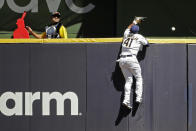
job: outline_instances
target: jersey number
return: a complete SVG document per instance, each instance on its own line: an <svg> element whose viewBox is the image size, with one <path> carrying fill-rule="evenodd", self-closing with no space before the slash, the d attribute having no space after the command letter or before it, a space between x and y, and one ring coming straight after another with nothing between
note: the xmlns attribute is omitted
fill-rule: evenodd
<svg viewBox="0 0 196 131"><path fill-rule="evenodd" d="M131 44L133 40L134 39L128 38L125 40L124 39L123 45L125 45L127 47L131 47Z"/></svg>

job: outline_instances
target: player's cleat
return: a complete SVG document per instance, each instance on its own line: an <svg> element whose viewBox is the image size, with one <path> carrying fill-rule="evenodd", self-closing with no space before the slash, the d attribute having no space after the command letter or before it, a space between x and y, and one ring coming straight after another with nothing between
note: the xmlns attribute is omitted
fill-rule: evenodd
<svg viewBox="0 0 196 131"><path fill-rule="evenodd" d="M139 103L141 103L142 99L143 98L136 98L136 102Z"/></svg>
<svg viewBox="0 0 196 131"><path fill-rule="evenodd" d="M129 109L132 109L132 106L131 108L130 103L124 102L121 104Z"/></svg>
<svg viewBox="0 0 196 131"><path fill-rule="evenodd" d="M141 103L139 102L134 102L133 107L132 114L133 118L135 116L138 109Z"/></svg>

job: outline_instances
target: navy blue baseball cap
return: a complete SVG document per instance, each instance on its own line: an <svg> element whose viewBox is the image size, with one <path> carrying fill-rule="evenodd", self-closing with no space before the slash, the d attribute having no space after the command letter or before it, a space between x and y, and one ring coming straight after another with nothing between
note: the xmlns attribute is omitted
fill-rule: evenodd
<svg viewBox="0 0 196 131"><path fill-rule="evenodd" d="M52 17L56 17L60 18L61 16L60 12L55 12L51 14Z"/></svg>
<svg viewBox="0 0 196 131"><path fill-rule="evenodd" d="M130 30L132 34L133 32L134 34L139 32L139 26L137 25L133 25Z"/></svg>

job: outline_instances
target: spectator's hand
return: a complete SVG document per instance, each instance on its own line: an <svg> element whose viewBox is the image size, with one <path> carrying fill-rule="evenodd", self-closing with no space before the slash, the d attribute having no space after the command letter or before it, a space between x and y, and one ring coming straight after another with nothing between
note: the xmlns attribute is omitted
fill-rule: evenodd
<svg viewBox="0 0 196 131"><path fill-rule="evenodd" d="M29 32L31 35L33 31L31 28L32 27L26 26L26 28Z"/></svg>

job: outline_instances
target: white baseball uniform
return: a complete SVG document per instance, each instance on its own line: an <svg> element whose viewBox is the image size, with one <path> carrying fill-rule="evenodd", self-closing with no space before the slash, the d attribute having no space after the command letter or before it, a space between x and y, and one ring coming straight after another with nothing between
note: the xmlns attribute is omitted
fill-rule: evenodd
<svg viewBox="0 0 196 131"><path fill-rule="evenodd" d="M124 98L123 103L127 105L131 108L130 100L131 86L132 88L133 79L133 75L136 79L136 101L141 103L142 99L143 85L143 81L141 72L141 68L138 61L136 56L137 56L139 50L142 50L143 46L144 45L148 45L148 42L142 35L138 34L134 34L130 32L130 29L126 29L124 33L124 36L122 44L122 50L120 55L119 64L120 66L126 81L124 89L125 89Z"/></svg>

